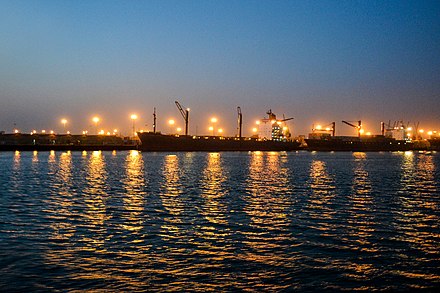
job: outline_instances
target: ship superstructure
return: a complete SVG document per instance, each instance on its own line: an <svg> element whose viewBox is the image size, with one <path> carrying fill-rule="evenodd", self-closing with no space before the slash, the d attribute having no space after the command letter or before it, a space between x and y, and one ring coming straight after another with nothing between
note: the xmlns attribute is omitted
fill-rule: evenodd
<svg viewBox="0 0 440 293"><path fill-rule="evenodd" d="M258 127L257 130L257 138L260 140L286 141L291 140L291 134L289 129L286 123L286 121L292 120L294 118L289 118L277 119L276 115L271 109L266 112L268 118L261 119L256 122Z"/></svg>

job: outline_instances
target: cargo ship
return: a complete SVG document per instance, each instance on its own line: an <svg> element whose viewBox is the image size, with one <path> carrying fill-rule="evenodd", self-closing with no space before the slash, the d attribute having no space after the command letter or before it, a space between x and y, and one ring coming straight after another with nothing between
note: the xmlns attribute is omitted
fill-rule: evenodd
<svg viewBox="0 0 440 293"><path fill-rule="evenodd" d="M358 133L358 137L352 136L335 136L335 122L331 122L331 127L323 128L320 127L312 129L312 133L309 134L309 138L305 139L308 151L345 151L362 152L385 151L408 151L414 148L413 142L406 137L405 127L399 126L385 129L385 125L382 121L381 126L382 134L378 135L364 134L361 121L357 121L357 125L350 123L352 122L342 121L344 123L356 129Z"/></svg>
<svg viewBox="0 0 440 293"><path fill-rule="evenodd" d="M64 134L38 133L34 132L30 133L6 133L0 130L0 151L84 151L91 151L100 150L104 151L123 150L128 150L137 149L138 146L136 142L116 135L86 135Z"/></svg>
<svg viewBox="0 0 440 293"><path fill-rule="evenodd" d="M233 137L209 135L202 136L194 135L188 135L189 109L184 110L176 100L176 104L185 122L185 135L169 134L163 134L155 130L156 120L156 113L153 114L154 120L152 132L136 132L141 142L138 148L142 151L210 151L214 152L227 151L291 151L300 149L300 142L291 138L290 133L285 122L294 118L281 119L277 119L276 115L270 110L267 113L270 117L259 120L257 134L251 137L242 137L242 115L240 107L237 107L238 117L238 131L237 136Z"/></svg>
<svg viewBox="0 0 440 293"><path fill-rule="evenodd" d="M430 143L429 150L437 151L440 151L440 137L430 137L432 138L428 139L429 145Z"/></svg>

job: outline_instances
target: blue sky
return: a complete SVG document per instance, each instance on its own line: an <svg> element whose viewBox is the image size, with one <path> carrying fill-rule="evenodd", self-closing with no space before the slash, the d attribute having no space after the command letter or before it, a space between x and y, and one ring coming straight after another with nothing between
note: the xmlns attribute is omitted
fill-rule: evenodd
<svg viewBox="0 0 440 293"><path fill-rule="evenodd" d="M399 120L419 122L424 129L440 127L440 1L148 1L15 1L0 1L0 130L12 131L14 125L24 131L47 129L63 130L59 119L66 117L69 121L67 128L75 132L91 128L93 115L101 116L101 127L107 129L117 128L128 133L131 126L130 113L138 113L137 127L151 128L153 107L157 108L159 130L168 131L167 120L171 118L183 123L173 101L178 100L183 106L191 108L190 132L207 133L208 118L215 114L228 135L235 135L236 107L242 108L247 136L254 121L270 109L279 115L295 118L290 125L295 134L307 134L313 123L329 123L337 120L338 134L354 134L352 129L341 125L340 120L363 120L366 127L374 133L379 133L380 121Z"/></svg>

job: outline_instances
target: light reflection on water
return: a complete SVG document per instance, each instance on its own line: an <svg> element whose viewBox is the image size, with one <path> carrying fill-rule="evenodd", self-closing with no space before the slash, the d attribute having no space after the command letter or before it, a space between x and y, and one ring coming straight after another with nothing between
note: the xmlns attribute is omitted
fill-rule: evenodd
<svg viewBox="0 0 440 293"><path fill-rule="evenodd" d="M143 153L131 152L31 152L0 153L0 274L0 287L11 290L144 290L184 291L189 290L218 291L341 290L389 290L438 287L440 283L438 261L440 257L439 210L440 155L411 153L293 153L271 152L229 153Z"/></svg>

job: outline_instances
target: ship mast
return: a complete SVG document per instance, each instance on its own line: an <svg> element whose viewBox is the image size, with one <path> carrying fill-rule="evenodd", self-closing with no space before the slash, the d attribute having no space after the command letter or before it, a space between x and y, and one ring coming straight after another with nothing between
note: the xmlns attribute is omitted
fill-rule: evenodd
<svg viewBox="0 0 440 293"><path fill-rule="evenodd" d="M239 107L237 107L238 119L238 137L240 141L242 138L242 115L241 108Z"/></svg>
<svg viewBox="0 0 440 293"><path fill-rule="evenodd" d="M156 133L156 109L154 106L153 119L153 133Z"/></svg>
<svg viewBox="0 0 440 293"><path fill-rule="evenodd" d="M185 135L188 135L188 131L189 117L189 108L186 108L184 111L183 108L178 101L175 101L175 103L181 114L184 120L185 124Z"/></svg>

